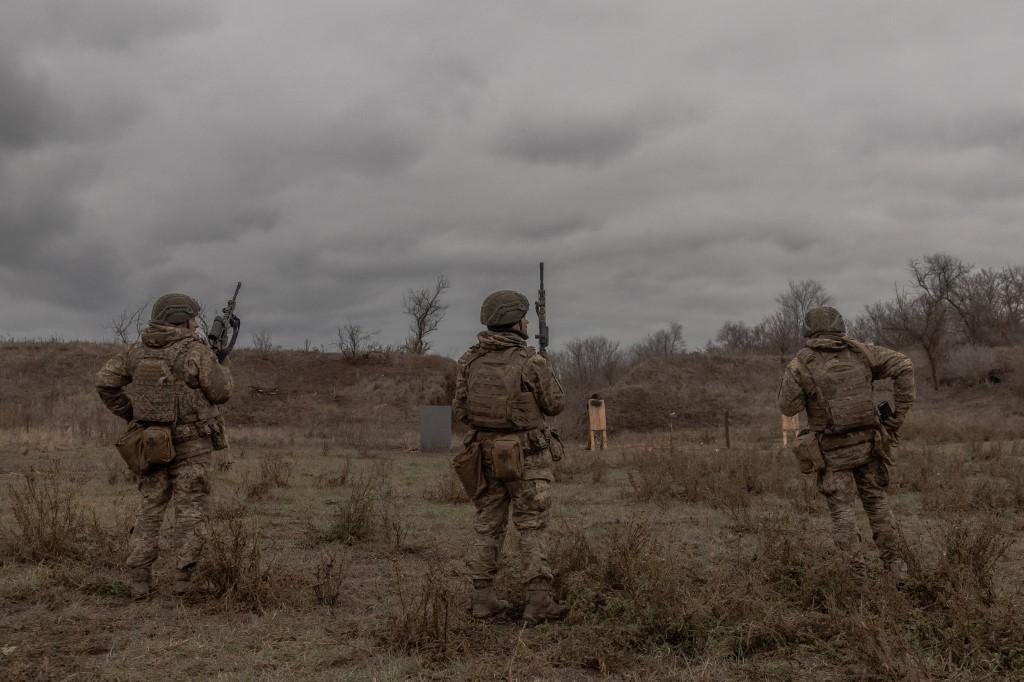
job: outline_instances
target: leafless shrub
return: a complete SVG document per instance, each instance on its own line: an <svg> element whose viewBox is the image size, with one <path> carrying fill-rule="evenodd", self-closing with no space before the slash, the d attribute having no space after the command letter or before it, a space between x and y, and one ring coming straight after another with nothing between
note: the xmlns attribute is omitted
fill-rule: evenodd
<svg viewBox="0 0 1024 682"><path fill-rule="evenodd" d="M337 541L348 544L369 539L375 534L377 485L374 477L364 474L355 477L349 487L349 496L340 503L327 528L323 529L311 528L311 532L318 541L323 543Z"/></svg>
<svg viewBox="0 0 1024 682"><path fill-rule="evenodd" d="M403 311L410 317L409 334L405 346L406 351L412 354L422 355L430 351L430 344L426 338L436 331L447 310L448 306L440 301L450 286L450 281L442 274L437 276L433 287L408 290L403 300Z"/></svg>
<svg viewBox="0 0 1024 682"><path fill-rule="evenodd" d="M631 347L629 353L634 362L653 361L667 359L685 352L686 346L683 336L683 326L677 322L672 322L668 327L647 335L642 340Z"/></svg>
<svg viewBox="0 0 1024 682"><path fill-rule="evenodd" d="M266 329L260 329L251 333L251 340L253 349L262 357L267 357L269 353L277 349L273 341L272 333Z"/></svg>
<svg viewBox="0 0 1024 682"><path fill-rule="evenodd" d="M337 334L338 340L337 345L341 354L350 359L358 357L365 351L372 338L380 332L378 331L368 332L360 325L349 322L337 329Z"/></svg>
<svg viewBox="0 0 1024 682"><path fill-rule="evenodd" d="M316 478L316 485L320 488L337 488L345 485L349 478L351 470L351 457L346 457L342 462L336 471L324 472L319 474Z"/></svg>
<svg viewBox="0 0 1024 682"><path fill-rule="evenodd" d="M409 530L389 472L378 479L378 498L379 528L385 539L396 549L402 549L405 545Z"/></svg>
<svg viewBox="0 0 1024 682"><path fill-rule="evenodd" d="M458 650L460 643L451 631L456 599L454 591L443 574L440 562L428 562L418 579L409 579L395 562L392 585L397 601L387 620L382 632L382 638L386 644L403 653L413 653L435 661L448 659Z"/></svg>
<svg viewBox="0 0 1024 682"><path fill-rule="evenodd" d="M81 488L71 480L56 460L42 468L32 468L16 482L6 486L15 523L13 528L3 528L4 535L12 555L24 561L38 561L67 558L77 558L83 555L82 536L88 522L81 500Z"/></svg>
<svg viewBox="0 0 1024 682"><path fill-rule="evenodd" d="M937 576L948 588L968 591L976 595L986 605L992 605L996 571L999 564L1006 556L1015 541L1007 522L995 515L988 514L976 519L956 519L943 529L939 538L943 552L944 561L938 565Z"/></svg>
<svg viewBox="0 0 1024 682"><path fill-rule="evenodd" d="M232 602L243 604L259 612L281 601L283 584L277 569L265 560L263 544L256 519L231 518L223 522L211 524L207 538L204 560L201 565L200 577L208 581L212 586L216 595Z"/></svg>
<svg viewBox="0 0 1024 682"><path fill-rule="evenodd" d="M317 604L333 608L339 601L343 586L347 578L350 567L350 562L333 553L322 552L314 569L314 580L312 588Z"/></svg>
<svg viewBox="0 0 1024 682"><path fill-rule="evenodd" d="M265 496L274 488L284 488L289 487L293 468L293 462L277 453L270 453L260 461L255 482L246 480L243 485L246 492L246 496L251 499L259 499Z"/></svg>

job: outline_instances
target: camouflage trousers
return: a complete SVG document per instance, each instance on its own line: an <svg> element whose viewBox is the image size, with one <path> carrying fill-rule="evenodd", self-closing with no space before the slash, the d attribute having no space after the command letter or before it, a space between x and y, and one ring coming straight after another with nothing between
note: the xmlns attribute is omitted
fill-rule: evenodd
<svg viewBox="0 0 1024 682"><path fill-rule="evenodd" d="M546 548L546 530L551 502L550 489L553 476L549 452L526 456L524 478L519 481L502 483L491 478L489 454L484 455L484 471L488 481L487 489L473 501L476 507L475 531L476 537L467 566L474 581L493 581L498 571L499 557L510 518L519 534L523 568L523 583L536 579L551 580L553 576L549 566Z"/></svg>
<svg viewBox="0 0 1024 682"><path fill-rule="evenodd" d="M833 524L833 535L837 548L849 557L855 568L862 569L864 560L860 548L861 539L857 529L854 506L858 496L868 517L874 540L884 564L891 569L903 565L899 549L899 538L886 493L889 480L888 468L882 460L873 457L866 463L853 469L838 471L828 468L822 469L818 475L818 490L826 498Z"/></svg>
<svg viewBox="0 0 1024 682"><path fill-rule="evenodd" d="M176 460L148 472L141 477L138 486L143 499L130 537L127 564L129 568L147 567L157 559L159 533L168 503L173 499L173 544L176 554L175 564L177 569L190 569L200 559L205 537L209 489L208 472L209 454L202 454L180 461Z"/></svg>

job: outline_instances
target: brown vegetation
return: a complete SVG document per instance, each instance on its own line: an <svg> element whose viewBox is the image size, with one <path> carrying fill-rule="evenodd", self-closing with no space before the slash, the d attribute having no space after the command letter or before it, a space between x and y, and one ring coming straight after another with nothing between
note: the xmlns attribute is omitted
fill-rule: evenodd
<svg viewBox="0 0 1024 682"><path fill-rule="evenodd" d="M828 538L829 517L813 486L778 449L778 420L771 404L779 365L776 357L678 353L637 361L607 392L612 448L595 454L571 444L556 471L551 547L558 596L572 607L566 622L524 629L517 620L524 604L514 528L506 540L499 591L514 604L506 622L479 623L468 616L470 587L462 561L472 538L473 512L444 458L408 452L416 427L415 403L446 393L448 360L397 356L371 366L338 355L270 351L266 359L240 353L235 375L276 390L276 395L243 392L230 413L232 448L214 459L209 542L197 586L206 590L180 601L169 594L173 566L166 545L156 566L156 598L140 604L130 601L123 561L136 495L131 477L120 475L108 443L120 426L93 409L89 375L111 347L13 344L0 350L2 390L15 399L0 406L0 672L8 679L140 678L157 669L168 679L556 679L813 679L1011 679L1024 674L1021 519L1024 501L1020 352L995 348L999 384L973 368L939 394L926 387L905 428L890 486L911 572L907 590L890 582L868 544L869 572L863 580L844 566ZM732 448L726 450L719 411L732 410ZM62 383L46 368L51 360L74 378ZM72 429L54 428L78 409ZM47 412L27 416L22 399Z"/></svg>

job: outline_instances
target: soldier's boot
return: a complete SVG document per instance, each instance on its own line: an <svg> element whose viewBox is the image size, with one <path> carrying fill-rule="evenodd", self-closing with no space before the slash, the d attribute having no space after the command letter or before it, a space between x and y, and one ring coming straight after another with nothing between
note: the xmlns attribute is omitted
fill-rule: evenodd
<svg viewBox="0 0 1024 682"><path fill-rule="evenodd" d="M131 568L129 573L130 587L130 594L133 600L143 600L148 599L151 595L152 580L151 575L151 570L150 566Z"/></svg>
<svg viewBox="0 0 1024 682"><path fill-rule="evenodd" d="M568 607L558 603L551 597L551 585L549 581L541 579L534 579L528 586L528 601L523 613L524 620L531 625L546 621L563 619L568 611Z"/></svg>
<svg viewBox="0 0 1024 682"><path fill-rule="evenodd" d="M507 610L510 606L507 601L497 599L494 587L493 581L477 580L474 584L474 592L471 611L473 617L479 619L490 619L499 616Z"/></svg>
<svg viewBox="0 0 1024 682"><path fill-rule="evenodd" d="M186 569L176 569L172 592L176 596L183 596L189 593L192 588L192 568Z"/></svg>

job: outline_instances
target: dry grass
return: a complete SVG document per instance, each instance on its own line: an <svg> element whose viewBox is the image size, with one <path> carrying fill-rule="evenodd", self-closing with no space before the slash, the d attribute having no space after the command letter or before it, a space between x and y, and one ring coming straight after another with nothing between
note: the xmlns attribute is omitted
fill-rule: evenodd
<svg viewBox="0 0 1024 682"><path fill-rule="evenodd" d="M870 563L865 579L848 570L831 546L828 513L813 484L777 451L778 419L770 408L777 366L757 359L719 366L720 359L690 358L668 372L658 385L677 384L666 397L648 389L650 404L683 408L669 431L612 434L612 449L592 454L573 447L555 469L550 548L558 596L572 607L566 622L523 629L514 619L525 603L517 569L519 537L512 529L503 548L499 591L514 604L510 623L478 623L467 616L470 588L463 563L473 539L473 507L465 502L445 458L407 453L417 400L443 392L444 363L421 368L403 357L384 365L351 364L323 354L239 354L236 379L280 389L274 399L247 395L232 403L230 466L212 466L211 537L201 569L214 593L177 601L167 594L173 557L167 526L155 570L158 593L149 603L131 603L122 562L137 493L107 446L121 425L97 411L88 378L109 348L41 345L7 350L0 377L9 400L0 405L0 525L3 529L0 557L0 668L8 679L138 679L158 670L168 679L461 680L465 679L894 680L1019 679L1024 673L1024 546L1024 447L1018 437L1024 425L1015 372L998 386L951 387L936 395L926 386L903 434L890 490L911 570L908 588L901 591L880 569L862 513L857 515ZM81 390L61 384L30 398L39 367L52 365L81 383ZM726 450L717 427L717 406L735 398L733 449ZM42 450L61 458L59 473L37 459ZM748 373L758 373L741 396L730 386ZM629 385L644 388L639 373Z"/></svg>
<svg viewBox="0 0 1024 682"><path fill-rule="evenodd" d="M208 534L204 559L201 565L200 578L207 581L212 586L213 594L231 603L241 604L260 612L285 600L284 592L289 589L279 570L267 557L264 540L261 536L257 519L235 517L225 521L211 524Z"/></svg>
<svg viewBox="0 0 1024 682"><path fill-rule="evenodd" d="M442 575L436 563L427 563L423 572L414 578L406 575L396 562L392 567L391 587L395 597L395 603L381 632L381 638L386 645L402 653L413 653L434 662L448 659L460 651L465 651L452 629L457 600L455 591L448 580Z"/></svg>
<svg viewBox="0 0 1024 682"><path fill-rule="evenodd" d="M449 466L441 473L436 476L433 485L426 488L423 494L424 499L431 502L446 504L462 504L471 502L457 476Z"/></svg>

